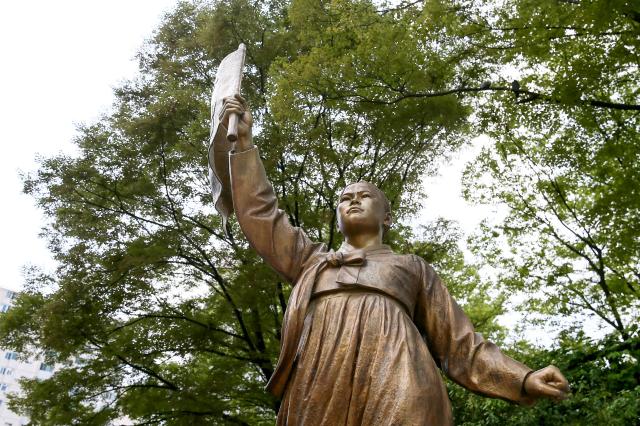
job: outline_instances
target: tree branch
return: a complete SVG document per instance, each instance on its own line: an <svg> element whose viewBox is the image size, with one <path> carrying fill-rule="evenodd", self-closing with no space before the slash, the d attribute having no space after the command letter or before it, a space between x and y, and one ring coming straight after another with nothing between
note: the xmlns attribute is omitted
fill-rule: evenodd
<svg viewBox="0 0 640 426"><path fill-rule="evenodd" d="M528 90L521 89L515 90L511 87L503 86L492 86L488 87L461 87L457 88L431 92L409 92L398 89L393 90L402 94L389 100L384 100L380 98L371 98L355 93L338 96L329 97L328 99L335 100L353 100L365 103L384 105L392 105L407 99L418 98L432 98L464 93L474 93L486 91L502 91L511 92L518 95L526 95L527 97L516 102L522 104L537 100L542 100L550 103L565 104L561 100L545 94ZM618 110L640 111L640 105L635 104L619 103L590 99L579 99L577 103L588 105L599 108L604 108Z"/></svg>

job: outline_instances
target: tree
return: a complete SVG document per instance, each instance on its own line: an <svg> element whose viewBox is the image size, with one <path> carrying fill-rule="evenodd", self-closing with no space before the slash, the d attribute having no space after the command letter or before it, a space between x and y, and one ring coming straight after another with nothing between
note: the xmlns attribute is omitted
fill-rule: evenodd
<svg viewBox="0 0 640 426"><path fill-rule="evenodd" d="M505 222L486 230L485 242L503 234L513 253L503 256L510 285L537 294L526 307L568 315L582 312L597 316L627 341L634 333L633 325L638 317L640 283L638 249L638 180L637 159L640 154L638 139L639 121L637 96L640 81L636 72L639 27L638 8L627 2L536 2L512 1L491 12L474 18L464 6L456 14L458 24L465 26L472 45L485 54L495 48L499 53L490 55L522 76L507 90L480 114L484 128L496 141L478 159L467 175L467 194L470 199L503 202L511 208ZM490 181L480 179L484 173L490 177ZM487 90L501 90L492 86Z"/></svg>
<svg viewBox="0 0 640 426"><path fill-rule="evenodd" d="M526 309L537 309L549 314L556 312L566 316L582 313L596 316L617 332L622 340L628 340L636 331L640 294L638 237L640 233L637 220L640 213L636 188L639 184L636 158L640 155L637 133L638 127L632 118L622 118L616 113L592 114L592 128L588 128L559 113L537 110L549 125L531 120L526 129L512 131L501 137L494 147L483 154L476 163L477 168L469 170L469 194L488 199L498 199L509 204L510 213L504 222L486 231L484 243L498 234L505 236L511 251L500 256L509 277L504 280L518 290L527 290L532 296ZM491 184L484 187L480 183L480 173L489 173L492 179ZM588 119L584 113L582 124Z"/></svg>
<svg viewBox="0 0 640 426"><path fill-rule="evenodd" d="M480 125L494 140L467 170L465 178L466 198L479 202L503 203L510 209L505 219L486 223L474 242L477 253L499 271L500 281L511 291L523 292L528 296L520 309L542 313L542 320L550 328L549 320L561 320L562 337L554 354L566 354L564 361L558 356L554 362L565 365L567 375L576 390L575 399L564 408L558 408L545 420L555 424L613 421L624 423L638 417L638 405L628 402L637 395L640 383L636 365L640 356L637 322L640 315L640 284L638 251L640 202L638 191L639 122L637 56L640 27L638 7L630 2L538 2L512 1L481 12L473 2L459 3L445 26L457 35L462 31L475 53L483 55L502 79L517 77L511 84L485 83L483 91L493 93L478 115ZM590 341L584 335L585 325L601 322L610 336ZM467 419L469 424L493 424L482 419L492 408L476 409ZM502 411L515 424L536 424L535 416L524 418ZM544 351L527 349L533 356L546 357Z"/></svg>

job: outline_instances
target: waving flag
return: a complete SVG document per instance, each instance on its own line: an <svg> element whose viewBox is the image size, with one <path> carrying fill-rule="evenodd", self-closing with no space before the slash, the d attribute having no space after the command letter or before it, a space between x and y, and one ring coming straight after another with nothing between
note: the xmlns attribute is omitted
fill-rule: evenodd
<svg viewBox="0 0 640 426"><path fill-rule="evenodd" d="M222 217L224 231L228 234L228 218L233 212L233 204L231 195L229 165L229 151L233 148L233 143L237 138L237 114L232 114L229 120L229 129L222 125L220 115L225 97L232 97L240 92L246 49L244 44L240 44L238 49L224 58L218 67L211 100L211 128L208 158L209 162L209 175L212 194L216 209Z"/></svg>

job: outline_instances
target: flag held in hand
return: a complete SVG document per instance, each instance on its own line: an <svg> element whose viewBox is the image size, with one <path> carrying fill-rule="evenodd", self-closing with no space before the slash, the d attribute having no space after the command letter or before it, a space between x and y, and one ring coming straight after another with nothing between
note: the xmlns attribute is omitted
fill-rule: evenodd
<svg viewBox="0 0 640 426"><path fill-rule="evenodd" d="M209 160L209 175L212 194L216 209L223 218L223 228L228 236L228 218L233 212L233 206L230 183L229 162L229 153L237 139L237 114L231 114L227 129L221 122L221 115L224 98L233 96L240 93L241 84L246 48L244 44L240 44L238 49L227 56L222 60L218 68L211 98L211 127L208 156Z"/></svg>

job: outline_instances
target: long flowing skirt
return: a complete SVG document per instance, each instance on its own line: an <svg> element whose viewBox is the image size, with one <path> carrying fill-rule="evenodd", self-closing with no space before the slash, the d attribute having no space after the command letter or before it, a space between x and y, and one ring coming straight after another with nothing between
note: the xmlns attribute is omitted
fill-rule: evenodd
<svg viewBox="0 0 640 426"><path fill-rule="evenodd" d="M369 292L341 292L321 296L312 301L309 314L313 315L309 335L286 389L278 417L277 425L301 426L420 425L447 425L452 423L450 405L445 388L436 366L418 330L401 304L386 295Z"/></svg>

